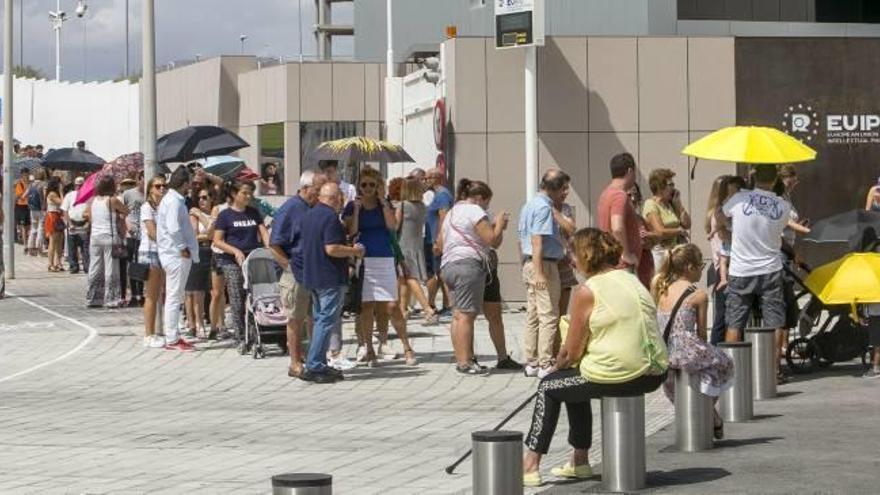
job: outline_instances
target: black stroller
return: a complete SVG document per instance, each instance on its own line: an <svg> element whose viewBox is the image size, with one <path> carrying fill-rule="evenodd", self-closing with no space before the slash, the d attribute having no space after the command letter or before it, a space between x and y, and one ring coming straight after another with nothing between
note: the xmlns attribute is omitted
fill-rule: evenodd
<svg viewBox="0 0 880 495"><path fill-rule="evenodd" d="M809 297L805 306L801 309L798 322L798 336L788 342L785 358L790 370L794 373L805 374L820 368L826 368L837 362L845 362L860 357L864 366L870 366L872 351L868 344L868 332L861 323L852 319L850 305L824 305L805 285L802 278L786 265L786 274L793 278L802 291L795 295L798 301L805 296ZM801 269L809 273L809 267L801 265Z"/></svg>

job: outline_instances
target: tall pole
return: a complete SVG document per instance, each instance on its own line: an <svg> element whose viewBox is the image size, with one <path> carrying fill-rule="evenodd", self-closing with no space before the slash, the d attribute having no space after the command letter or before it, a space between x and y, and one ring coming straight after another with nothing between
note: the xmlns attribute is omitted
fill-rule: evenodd
<svg viewBox="0 0 880 495"><path fill-rule="evenodd" d="M5 266L5 274L10 280L15 278L14 254L15 240L15 224L14 220L15 206L14 180L13 173L13 42L14 36L13 13L13 0L4 0L4 21L3 82L4 88L2 104L3 143L4 209L4 231L6 235Z"/></svg>
<svg viewBox="0 0 880 495"><path fill-rule="evenodd" d="M142 76L140 88L141 92L141 121L142 125L141 140L141 148L144 155L145 173L145 183L157 174L157 153L156 149L157 133L155 57L155 31L154 0L142 0Z"/></svg>
<svg viewBox="0 0 880 495"><path fill-rule="evenodd" d="M394 63L393 38L393 10L392 0L386 0L387 45L386 60L386 77L390 79L390 78L394 77L393 63ZM388 98L386 98L386 103L387 105Z"/></svg>
<svg viewBox="0 0 880 495"><path fill-rule="evenodd" d="M130 33L129 28L129 0L125 0L125 53L124 74L127 79L130 75L129 56L130 51L129 48Z"/></svg>
<svg viewBox="0 0 880 495"><path fill-rule="evenodd" d="M538 172L537 161L537 144L538 140L537 129L537 77L536 46L527 46L525 56L525 135L526 195L527 199L531 199L536 194Z"/></svg>
<svg viewBox="0 0 880 495"><path fill-rule="evenodd" d="M299 45L299 61L301 65L304 61L303 46L302 23L302 0L298 0L298 23Z"/></svg>
<svg viewBox="0 0 880 495"><path fill-rule="evenodd" d="M56 10L58 17L55 21L54 27L55 33L55 47L56 61L55 78L56 82L61 82L61 28L63 24L63 17L61 17L61 0L57 0L56 5L57 5Z"/></svg>
<svg viewBox="0 0 880 495"><path fill-rule="evenodd" d="M25 65L24 58L24 0L20 0L19 7L19 61L19 65L23 67Z"/></svg>

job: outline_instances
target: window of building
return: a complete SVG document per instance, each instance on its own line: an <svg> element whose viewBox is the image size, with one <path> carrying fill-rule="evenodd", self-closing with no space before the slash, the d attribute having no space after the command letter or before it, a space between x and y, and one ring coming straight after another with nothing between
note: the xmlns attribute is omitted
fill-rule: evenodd
<svg viewBox="0 0 880 495"><path fill-rule="evenodd" d="M364 122L300 122L301 167L302 171L319 167L319 162L310 155L320 143L328 141L350 137L363 136L365 126ZM341 176L344 180L350 183L356 182L357 171L354 164L344 164L340 163L338 168Z"/></svg>
<svg viewBox="0 0 880 495"><path fill-rule="evenodd" d="M258 132L259 138L259 173L261 178L258 184L258 194L266 196L284 194L284 160L285 156L284 149L284 123L274 123L259 126Z"/></svg>

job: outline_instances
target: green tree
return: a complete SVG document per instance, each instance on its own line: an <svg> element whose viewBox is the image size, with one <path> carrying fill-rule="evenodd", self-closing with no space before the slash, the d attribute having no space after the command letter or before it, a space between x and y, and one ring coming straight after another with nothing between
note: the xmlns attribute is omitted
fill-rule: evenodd
<svg viewBox="0 0 880 495"><path fill-rule="evenodd" d="M33 67L29 65L16 65L13 70L14 77L24 78L41 79L46 79L45 75L40 69Z"/></svg>
<svg viewBox="0 0 880 495"><path fill-rule="evenodd" d="M113 82L118 82L127 81L132 84L136 84L140 82L141 77L141 73L137 72L132 74L127 77L122 74L114 78Z"/></svg>

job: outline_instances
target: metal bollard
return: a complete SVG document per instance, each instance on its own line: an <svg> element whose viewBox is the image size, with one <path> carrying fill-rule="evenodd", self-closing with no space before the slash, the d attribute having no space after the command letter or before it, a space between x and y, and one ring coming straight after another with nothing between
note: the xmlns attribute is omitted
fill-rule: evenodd
<svg viewBox="0 0 880 495"><path fill-rule="evenodd" d="M734 372L733 385L722 393L719 399L719 409L723 420L727 422L743 422L750 421L753 416L752 358L752 342L733 342L731 343L718 343L718 347L731 357L734 364Z"/></svg>
<svg viewBox="0 0 880 495"><path fill-rule="evenodd" d="M273 495L332 495L332 476L327 474L313 473L291 473L287 474L277 475L272 477Z"/></svg>
<svg viewBox="0 0 880 495"><path fill-rule="evenodd" d="M522 461L523 455L523 435L520 431L481 431L472 433L473 465L473 482L472 487L474 495L520 495L524 494Z"/></svg>
<svg viewBox="0 0 880 495"><path fill-rule="evenodd" d="M601 402L602 432L602 484L605 490L613 492L627 492L642 489L645 485L646 458L645 451L645 416L644 395L627 397L602 397Z"/></svg>
<svg viewBox="0 0 880 495"><path fill-rule="evenodd" d="M685 452L694 452L713 449L713 403L710 397L700 392L700 378L698 374L690 374L680 369L675 371L675 413L676 435L676 449Z"/></svg>
<svg viewBox="0 0 880 495"><path fill-rule="evenodd" d="M765 400L775 398L777 394L777 373L778 363L776 357L776 329L770 328L747 328L745 332L747 341L752 343L752 372L753 396L755 400Z"/></svg>

